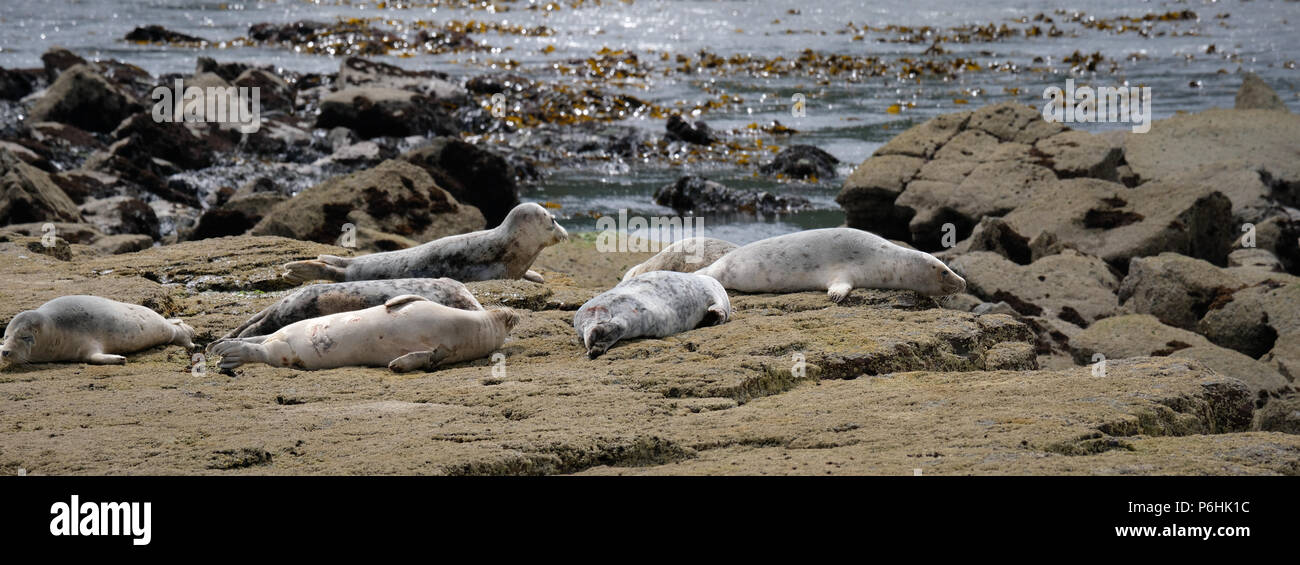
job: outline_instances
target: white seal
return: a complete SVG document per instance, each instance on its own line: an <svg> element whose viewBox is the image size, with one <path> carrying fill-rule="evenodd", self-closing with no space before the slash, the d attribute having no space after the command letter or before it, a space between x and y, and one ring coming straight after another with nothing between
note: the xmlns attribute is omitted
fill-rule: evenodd
<svg viewBox="0 0 1300 565"><path fill-rule="evenodd" d="M716 278L725 288L745 292L790 292L826 290L832 302L841 302L855 288L906 289L932 296L952 294L965 290L965 281L938 259L927 253L901 247L871 233L851 228L828 228L803 231L761 240L738 248L696 273Z"/></svg>
<svg viewBox="0 0 1300 565"><path fill-rule="evenodd" d="M73 295L52 299L36 309L21 312L12 319L6 328L0 354L5 362L12 364L55 362L84 362L94 364L124 364L126 359L121 355L141 351L158 345L173 344L191 349L194 330L178 319L166 319L149 308L89 295Z"/></svg>
<svg viewBox="0 0 1300 565"><path fill-rule="evenodd" d="M590 358L595 359L618 341L638 337L666 337L698 327L726 323L731 317L730 299L722 286L714 279L695 274L669 271L653 271L632 278L589 300L575 314L573 324Z"/></svg>
<svg viewBox="0 0 1300 565"><path fill-rule="evenodd" d="M420 296L404 295L392 299L380 306L308 319L288 325L269 335L216 341L208 348L215 354L223 357L219 365L222 369L232 369L248 363L263 363L274 366L313 370L352 366L386 366L393 371L402 372L420 369L431 370L440 365L481 358L498 349L519 319L510 309L469 311L447 307Z"/></svg>
<svg viewBox="0 0 1300 565"><path fill-rule="evenodd" d="M299 283L312 280L351 281L408 278L431 278L446 277L462 282L521 278L542 283L542 276L529 268L544 248L568 239L567 233L546 209L536 203L523 203L512 209L503 222L495 228L442 238L407 249L377 253L348 258L331 255L321 255L315 260L297 261L286 264L284 278L291 282Z"/></svg>
<svg viewBox="0 0 1300 565"><path fill-rule="evenodd" d="M681 239L666 247L648 260L629 269L621 279L625 281L643 273L662 270L688 273L697 271L711 264L722 256L738 247L732 243L714 238L702 237Z"/></svg>

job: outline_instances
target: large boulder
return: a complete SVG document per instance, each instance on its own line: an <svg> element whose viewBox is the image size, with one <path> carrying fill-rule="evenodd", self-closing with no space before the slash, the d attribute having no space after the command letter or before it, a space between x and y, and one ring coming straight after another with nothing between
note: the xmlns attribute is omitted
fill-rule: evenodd
<svg viewBox="0 0 1300 565"><path fill-rule="evenodd" d="M454 137L440 137L433 140L430 145L404 154L401 158L425 169L440 187L452 194L458 201L475 206L483 213L489 227L497 226L520 201L515 169L498 153Z"/></svg>
<svg viewBox="0 0 1300 565"><path fill-rule="evenodd" d="M90 200L80 207L82 216L86 222L94 226L102 233L108 235L135 234L146 235L154 239L160 236L158 218L149 204L137 198L126 196L115 196L110 198Z"/></svg>
<svg viewBox="0 0 1300 565"><path fill-rule="evenodd" d="M251 229L275 207L290 198L268 177L261 177L242 186L225 201L204 211L192 232L188 235L188 239L195 240L217 237L241 235Z"/></svg>
<svg viewBox="0 0 1300 565"><path fill-rule="evenodd" d="M1153 257L1135 257L1130 261L1129 271L1119 288L1119 298L1123 306L1134 313L1155 315L1162 323L1188 330L1195 330L1197 322L1208 312L1211 306L1243 286L1237 277L1205 261L1172 253L1162 253Z"/></svg>
<svg viewBox="0 0 1300 565"><path fill-rule="evenodd" d="M405 161L389 160L374 168L331 179L303 191L293 198L276 206L251 231L251 235L275 235L325 243L336 243L344 232L344 225L351 223L357 228L367 228L398 235L421 242L482 229L485 224L482 214L472 206L461 204L451 195L437 185L424 169Z"/></svg>
<svg viewBox="0 0 1300 565"><path fill-rule="evenodd" d="M844 186L836 200L846 212L846 224L866 230L891 239L910 239L909 223L915 211L894 206L894 202L927 161L921 157L899 154L891 154L870 158L862 162L845 181Z"/></svg>
<svg viewBox="0 0 1300 565"><path fill-rule="evenodd" d="M1144 134L1128 133L1125 140L1125 157L1133 172L1142 180L1173 178L1216 161L1240 162L1254 165L1267 172L1276 189L1287 193L1279 196L1294 202L1300 188L1300 115L1269 110L1241 110L1211 109L1200 113L1179 115L1153 122L1151 130Z"/></svg>
<svg viewBox="0 0 1300 565"><path fill-rule="evenodd" d="M1052 170L1037 164L1015 160L998 160L979 163L959 184L940 181L913 180L895 202L896 206L916 210L909 224L912 242L922 249L938 249L945 233L944 224L954 224L957 239L964 239L981 218L1006 214L1025 202L1035 199L1038 193L1055 183L1057 177Z"/></svg>
<svg viewBox="0 0 1300 565"><path fill-rule="evenodd" d="M295 89L281 77L265 69L252 68L243 71L230 82L234 87L258 88L259 106L262 111L279 111L292 112L294 108L296 95Z"/></svg>
<svg viewBox="0 0 1300 565"><path fill-rule="evenodd" d="M8 151L0 149L0 224L11 224L48 221L77 222L80 218L80 213L76 205L52 179L49 174L26 163L19 157Z"/></svg>
<svg viewBox="0 0 1300 565"><path fill-rule="evenodd" d="M964 254L949 262L950 267L966 279L969 292L989 302L1005 302L1020 315L1051 317L1061 319L1084 328L1098 320L1113 314L1117 306L1115 291L1119 286L1119 282L1106 263L1097 258L1084 255L1071 249L1059 254L1046 257L1025 266L1019 265L996 253L981 251Z"/></svg>
<svg viewBox="0 0 1300 565"><path fill-rule="evenodd" d="M369 87L365 88L349 88L324 96L320 102L320 112L316 122L316 128L348 127L365 139L382 136L395 136L426 135L431 132L437 135L450 135L459 133L451 118L433 98L412 91L387 88Z"/></svg>
<svg viewBox="0 0 1300 565"><path fill-rule="evenodd" d="M1265 431L1280 432L1292 434L1300 434L1300 394L1291 394L1282 398L1271 401L1257 412L1256 422L1258 429Z"/></svg>
<svg viewBox="0 0 1300 565"><path fill-rule="evenodd" d="M143 108L131 93L109 81L88 65L80 64L63 71L45 93L32 107L29 119L34 122L53 121L70 124L89 131L106 132L113 130L122 120Z"/></svg>
<svg viewBox="0 0 1300 565"><path fill-rule="evenodd" d="M1286 378L1300 387L1300 347L1300 331L1292 331L1278 336L1271 350L1261 360L1268 363Z"/></svg>
<svg viewBox="0 0 1300 565"><path fill-rule="evenodd" d="M693 175L680 177L676 182L663 186L654 193L654 203L672 208L680 214L731 214L736 213L770 215L792 212L808 207L810 202L804 197L774 195L767 191L753 190L745 191L733 189L714 181Z"/></svg>
<svg viewBox="0 0 1300 565"><path fill-rule="evenodd" d="M1034 155L1040 163L1050 167L1062 178L1087 177L1118 181L1119 175L1117 168L1123 160L1123 147L1112 143L1106 137L1094 135L1086 132L1070 130L1038 140L1034 145Z"/></svg>
<svg viewBox="0 0 1300 565"><path fill-rule="evenodd" d="M1213 347L1212 343L1198 334L1163 324L1154 316L1139 314L1109 317L1098 321L1070 338L1069 342L1075 361L1081 364L1093 363L1095 354L1102 354L1106 360L1150 356L1167 356L1184 349L1195 347Z"/></svg>
<svg viewBox="0 0 1300 565"><path fill-rule="evenodd" d="M1239 379L1249 387L1256 398L1257 406L1262 406L1268 402L1270 398L1277 398L1293 390L1290 382L1276 370L1267 364L1235 351L1212 345L1181 349L1173 353L1171 357L1196 359L1220 375Z"/></svg>
<svg viewBox="0 0 1300 565"><path fill-rule="evenodd" d="M1241 110L1266 110L1290 112L1276 92L1254 72L1244 72L1243 77L1243 82L1235 97L1234 109Z"/></svg>
<svg viewBox="0 0 1300 565"><path fill-rule="evenodd" d="M1240 289L1216 301L1197 325L1197 331L1218 345L1236 350L1258 359L1273 349L1279 336L1300 330L1300 282L1269 280L1259 284Z"/></svg>
<svg viewBox="0 0 1300 565"><path fill-rule="evenodd" d="M1051 237L1062 244L1099 257L1121 270L1127 269L1130 258L1154 255L1167 251L1204 259L1216 264L1224 264L1235 233L1229 198L1208 187L1158 182L1149 183L1133 189L1108 181L1079 178L1050 183L1036 193L1035 198L1024 203L1005 216L1006 224L1032 242L1038 238Z"/></svg>

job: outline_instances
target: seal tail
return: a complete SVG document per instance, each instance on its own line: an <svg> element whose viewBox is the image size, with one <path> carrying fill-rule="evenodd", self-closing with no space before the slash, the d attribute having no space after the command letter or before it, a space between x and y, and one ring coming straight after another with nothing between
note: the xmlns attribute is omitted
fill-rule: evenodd
<svg viewBox="0 0 1300 565"><path fill-rule="evenodd" d="M346 268L336 265L330 264L323 260L294 261L283 265L287 272L283 274L283 278L292 283L299 284L313 280L326 280L340 282L345 280ZM320 256L324 258L333 256Z"/></svg>
<svg viewBox="0 0 1300 565"><path fill-rule="evenodd" d="M219 367L223 369L232 369L248 363L265 362L266 356L265 347L259 344L236 340L221 340L209 345L208 349L211 353L222 357Z"/></svg>

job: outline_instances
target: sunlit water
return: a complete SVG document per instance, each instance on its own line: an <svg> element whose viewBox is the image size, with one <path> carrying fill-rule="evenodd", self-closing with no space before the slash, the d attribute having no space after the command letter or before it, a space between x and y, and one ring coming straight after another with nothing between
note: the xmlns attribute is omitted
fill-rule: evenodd
<svg viewBox="0 0 1300 565"><path fill-rule="evenodd" d="M47 48L59 44L91 58L117 58L140 66L153 73L192 72L197 54L309 72L332 72L338 69L339 59L272 48L190 48L130 44L120 39L136 25L155 24L217 42L243 36L252 23L378 16L398 21L458 19L547 26L557 33L540 38L488 33L472 37L497 49L490 53L376 57L407 68L435 68L459 77L488 72L492 61L507 58L521 62L518 72L545 80L564 80L548 70L552 61L592 56L599 48L625 49L657 61L645 53L693 54L703 49L722 55L742 53L793 58L802 50L891 58L919 55L928 45L876 41L887 34L868 33L859 42L840 32L850 22L878 27L888 24L944 28L964 24L1001 24L1042 12L1064 21L1054 10L1080 11L1096 18L1194 10L1200 21L1160 22L1152 28L1166 35L1146 37L1060 25L1078 37L1017 37L992 42L944 43L945 57L964 57L988 67L1007 62L1028 69L1036 56L1054 64L1055 72L979 72L959 75L955 80L902 81L881 77L854 83L800 79L675 75L654 78L627 90L636 97L668 107L711 99L706 89L721 89L746 100L743 105L699 115L718 131L777 120L801 133L776 142L814 144L841 159L840 180L890 136L934 115L1013 98L1040 107L1045 86L1062 86L1070 71L1058 61L1074 52L1099 52L1121 64L1117 72L1073 75L1095 85L1135 84L1152 87L1155 118L1213 107L1231 107L1242 69L1262 75L1295 111L1300 111L1300 32L1300 3L1260 0L1249 2L1145 2L1102 0L1052 3L1050 7L1022 0L873 2L711 1L563 3L554 13L527 10L528 2L505 2L506 12L455 6L463 2L408 2L414 7L378 10L375 2L268 2L3 0L0 30L0 67L33 67ZM707 220L705 234L741 242L802 229L839 225L844 218L834 201L840 179L810 185L782 183L754 176L755 165L678 167L635 162L547 171L540 187L524 195L527 200L554 202L567 228L580 230L594 227L594 216L628 208L633 214L666 215L672 211L651 203L652 191L687 173L702 174L730 186L799 194L813 200L816 210L776 218ZM808 97L805 116L792 116L790 98L796 92ZM662 120L634 119L632 125L662 132ZM1129 126L1124 124L1075 125L1093 131ZM904 109L894 115L885 110L896 103Z"/></svg>

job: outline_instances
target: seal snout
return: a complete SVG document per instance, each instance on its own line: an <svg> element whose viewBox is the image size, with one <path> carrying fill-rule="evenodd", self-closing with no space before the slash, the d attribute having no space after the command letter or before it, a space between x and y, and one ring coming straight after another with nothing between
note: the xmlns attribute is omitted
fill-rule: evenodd
<svg viewBox="0 0 1300 565"><path fill-rule="evenodd" d="M952 271L945 268L941 275L940 285L944 295L955 294L965 291L966 283L964 279Z"/></svg>

